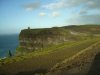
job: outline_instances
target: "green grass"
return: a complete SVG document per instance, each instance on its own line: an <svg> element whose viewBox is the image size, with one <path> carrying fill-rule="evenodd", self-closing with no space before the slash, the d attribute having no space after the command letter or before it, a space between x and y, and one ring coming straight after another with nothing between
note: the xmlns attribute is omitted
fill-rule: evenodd
<svg viewBox="0 0 100 75"><path fill-rule="evenodd" d="M66 26L63 28L67 28L66 29L78 32L87 33L96 34L100 34L100 25L97 25L90 24L86 25L78 25Z"/></svg>
<svg viewBox="0 0 100 75"><path fill-rule="evenodd" d="M85 40L79 41L69 42L58 45L48 48L47 48L40 50L30 53L27 54L23 56L19 56L11 58L7 58L7 59L1 61L1 65L3 62L3 65L1 66L6 72L6 70L10 72L13 71L18 72L23 70L24 72L26 71L33 70L31 71L35 72L35 70L41 69L41 70L43 69L48 70L55 65L55 64L60 62L64 60L65 59L66 59L80 51L97 42L99 40L97 39L87 39L89 40ZM10 67L11 69L9 70L8 68ZM4 65L5 64L7 65Z"/></svg>
<svg viewBox="0 0 100 75"><path fill-rule="evenodd" d="M22 55L20 55L12 57L8 57L5 59L0 59L0 71L4 70L3 71L7 74L10 75L16 73L23 72L24 74L26 73L30 73L31 71L33 75L36 73L45 73L50 70L53 66L57 64L58 67L60 65L57 63L62 63L62 62L66 63L69 58L78 53L84 52L86 49L99 41L100 41L99 36L97 37L91 35L90 33L95 34L99 34L100 32L99 28L100 26L98 25L96 26L92 25L94 26L87 25L89 26L83 26L61 27L48 28L38 29L28 29L22 30L20 36L19 34L19 39L21 40L25 39L31 41L37 40L40 39L47 41L45 40L49 37L55 40L56 39L60 40L59 39L59 37L65 37L70 40L66 42L63 42L63 43L56 45L52 45L54 44L46 46L46 48L35 50L37 51L31 52L27 52L29 51L21 47L20 47L16 50L19 51L24 54ZM70 34L70 30L75 31L87 33L89 34L86 36L81 35L83 34L79 35L74 35ZM40 46L37 44L34 45L32 42L30 42L25 45L30 47L30 43L32 43L35 47ZM31 40L29 39L30 37L31 39Z"/></svg>
<svg viewBox="0 0 100 75"><path fill-rule="evenodd" d="M60 28L48 28L34 29L26 29L22 30L19 36L20 39L26 38L30 38L31 36L31 38L42 37L44 36L45 39L45 36L54 36L52 37L59 35L61 35L66 36L64 35L69 34L69 31L65 30L67 29L62 28L58 27ZM41 35L42 35L42 36L41 37Z"/></svg>
<svg viewBox="0 0 100 75"><path fill-rule="evenodd" d="M80 45L80 44L85 42L92 41L90 43L95 40L90 41L92 40L83 40L81 41L76 41L66 42L62 44L51 46L53 47L50 47L39 50L29 53L25 53L24 55L16 56L11 58L7 58L3 60L1 60L1 62L6 63L12 63L16 61L16 62L19 61L23 60L34 57L35 56L39 56L52 53L53 52L60 50L64 48L72 48L72 47ZM23 48L18 49L23 51L22 52L26 49L23 50ZM89 44L89 43L88 42L88 44ZM87 44L86 43L86 45L87 45ZM78 47L77 46L77 48L78 48ZM75 49L76 49L76 48L75 47Z"/></svg>
<svg viewBox="0 0 100 75"><path fill-rule="evenodd" d="M80 51L74 55L70 57L67 59L66 59L63 61L59 63L58 63L52 67L50 71L46 74L44 75L65 75L67 72L67 75L74 75L72 74L79 75L84 75L89 71L87 70L91 69L90 65L94 64L91 62L95 61L93 60L96 54L100 53L100 39L99 41L88 47ZM94 73L96 70L95 68L94 71L92 70ZM96 62L95 64L97 64Z"/></svg>

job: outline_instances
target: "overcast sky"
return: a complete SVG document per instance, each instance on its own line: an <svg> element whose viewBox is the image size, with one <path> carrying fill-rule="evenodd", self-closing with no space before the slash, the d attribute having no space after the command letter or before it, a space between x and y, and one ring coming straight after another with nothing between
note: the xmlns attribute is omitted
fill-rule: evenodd
<svg viewBox="0 0 100 75"><path fill-rule="evenodd" d="M19 33L21 29L24 29L28 27L29 26L31 28L44 28L58 26L72 25L81 24L100 24L100 0L0 0L0 34L8 34Z"/></svg>

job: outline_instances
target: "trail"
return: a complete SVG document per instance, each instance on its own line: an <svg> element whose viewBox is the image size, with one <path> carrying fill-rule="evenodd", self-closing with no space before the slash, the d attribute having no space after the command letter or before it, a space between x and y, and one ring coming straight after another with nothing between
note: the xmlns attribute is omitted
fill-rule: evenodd
<svg viewBox="0 0 100 75"><path fill-rule="evenodd" d="M77 53L71 57L65 60L60 63L55 65L51 70L51 71L46 74L47 75L100 75L100 70L99 72L100 68L100 65L99 67L100 63L100 59L99 61L100 55L100 49L99 51L100 47L100 42L98 42L81 51Z"/></svg>

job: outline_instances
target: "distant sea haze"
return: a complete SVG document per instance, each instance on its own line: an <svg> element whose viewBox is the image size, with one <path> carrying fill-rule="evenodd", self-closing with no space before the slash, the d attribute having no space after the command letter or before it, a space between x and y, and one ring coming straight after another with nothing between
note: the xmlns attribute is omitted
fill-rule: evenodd
<svg viewBox="0 0 100 75"><path fill-rule="evenodd" d="M11 35L0 35L0 58L7 57L8 56L8 52L10 49L12 53L14 56L15 50L18 46L19 42L18 38L18 34L13 34Z"/></svg>

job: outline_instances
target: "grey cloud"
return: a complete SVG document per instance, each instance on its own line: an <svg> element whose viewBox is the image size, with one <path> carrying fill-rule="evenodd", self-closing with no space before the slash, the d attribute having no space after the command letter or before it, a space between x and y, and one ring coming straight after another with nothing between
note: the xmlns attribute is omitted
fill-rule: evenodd
<svg viewBox="0 0 100 75"><path fill-rule="evenodd" d="M93 15L84 15L80 16L82 15L72 18L71 18L66 21L72 24L100 24L100 14L95 14Z"/></svg>
<svg viewBox="0 0 100 75"><path fill-rule="evenodd" d="M91 0L86 3L87 8L92 9L99 9L100 11L100 0Z"/></svg>
<svg viewBox="0 0 100 75"><path fill-rule="evenodd" d="M84 9L81 9L79 12L79 14L83 15L88 13L88 11Z"/></svg>
<svg viewBox="0 0 100 75"><path fill-rule="evenodd" d="M82 8L81 9L79 13L82 15L84 14L88 14L88 12L93 11L95 11L94 14L100 13L97 11L100 11L100 6L99 2L100 4L100 0L88 0L88 1L84 3L84 7Z"/></svg>
<svg viewBox="0 0 100 75"><path fill-rule="evenodd" d="M100 14L95 14L93 15L86 15L79 17L82 19L80 21L82 22L95 24L100 24Z"/></svg>
<svg viewBox="0 0 100 75"><path fill-rule="evenodd" d="M100 1L100 0L56 0L58 1L47 4L41 6L44 8L47 9L53 9L53 10L65 8L70 8L77 7L81 5L85 6L82 8L84 8L88 9L86 8L91 9L100 9L100 3L99 5Z"/></svg>
<svg viewBox="0 0 100 75"><path fill-rule="evenodd" d="M89 1L87 0L57 0L57 2L50 3L42 6L43 8L50 9L54 9L55 10L56 9L69 8L78 6L83 3Z"/></svg>
<svg viewBox="0 0 100 75"><path fill-rule="evenodd" d="M57 10L64 8L73 8L77 7L81 5L83 5L83 8L87 10L97 9L100 10L100 3L99 5L100 1L100 0L55 0L55 2L52 2L47 4L41 5L39 1L37 1L33 3L23 5L23 7L27 10L32 10L36 9L40 7L44 9ZM83 14L83 13L82 12L82 14Z"/></svg>
<svg viewBox="0 0 100 75"><path fill-rule="evenodd" d="M37 2L26 4L23 5L23 9L24 8L29 11L31 11L40 7L41 4L39 4L41 3L37 1Z"/></svg>

